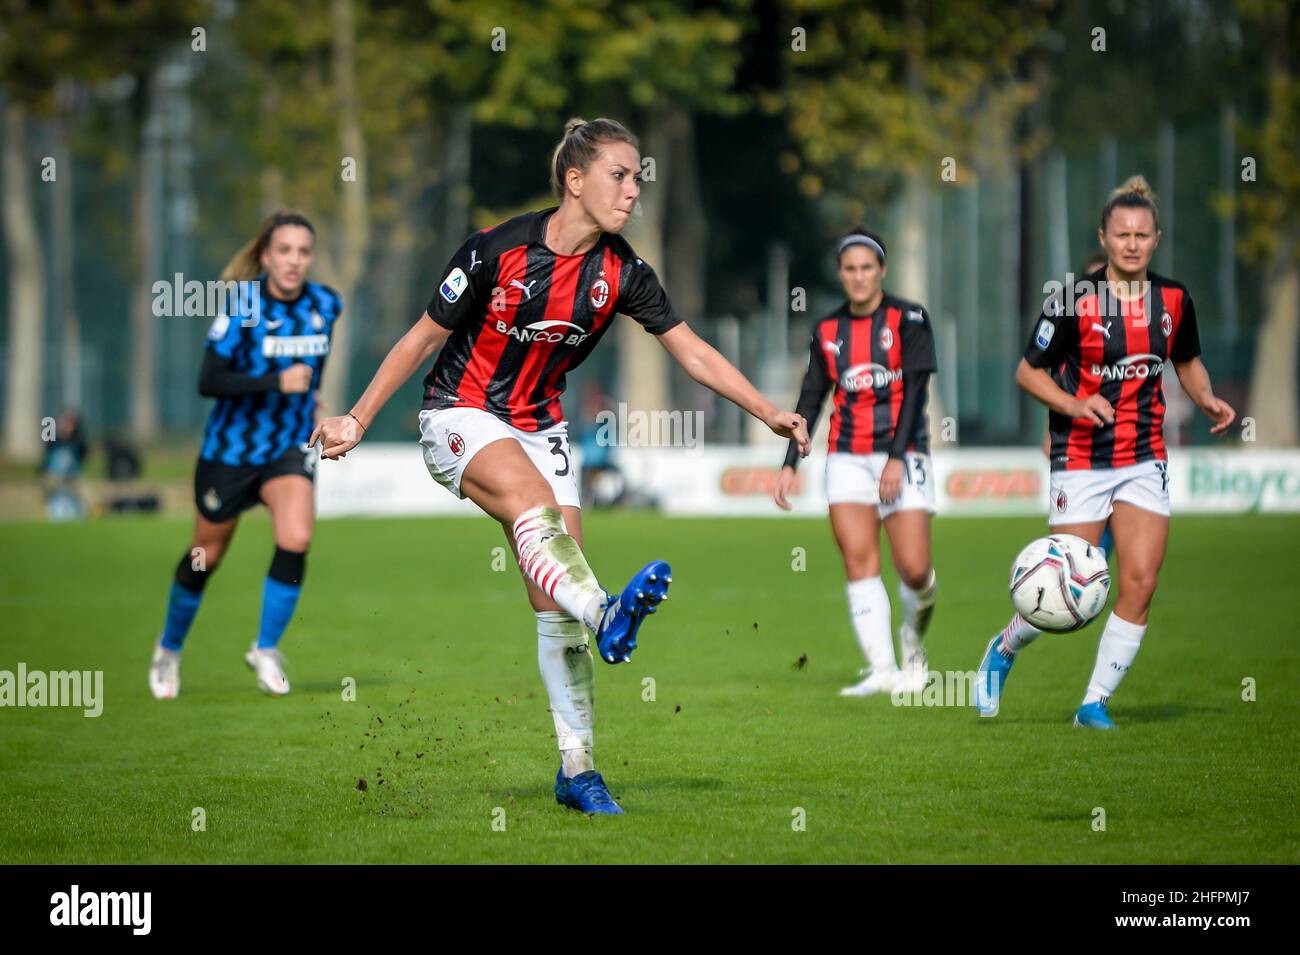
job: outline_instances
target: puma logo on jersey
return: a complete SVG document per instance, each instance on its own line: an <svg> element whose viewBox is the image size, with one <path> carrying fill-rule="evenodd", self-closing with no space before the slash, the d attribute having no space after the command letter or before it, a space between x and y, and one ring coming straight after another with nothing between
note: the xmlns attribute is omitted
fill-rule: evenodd
<svg viewBox="0 0 1300 955"><path fill-rule="evenodd" d="M527 283L526 285L517 279L511 279L509 284L518 288L523 292L526 300L531 300L531 289L537 280L535 279Z"/></svg>
<svg viewBox="0 0 1300 955"><path fill-rule="evenodd" d="M268 330L273 330L279 328L283 323L282 319L273 320L269 319L265 323L265 328Z"/></svg>
<svg viewBox="0 0 1300 955"><path fill-rule="evenodd" d="M472 274L477 265L481 264L481 260L478 259L476 250L471 249L471 258L469 266L469 270Z"/></svg>
<svg viewBox="0 0 1300 955"><path fill-rule="evenodd" d="M840 354L843 342L837 339L835 342L827 341L823 341L823 348L828 352L837 356Z"/></svg>
<svg viewBox="0 0 1300 955"><path fill-rule="evenodd" d="M1092 323L1091 328L1102 333L1107 340L1109 340L1111 335L1111 321L1107 320L1104 326L1102 324L1095 322Z"/></svg>

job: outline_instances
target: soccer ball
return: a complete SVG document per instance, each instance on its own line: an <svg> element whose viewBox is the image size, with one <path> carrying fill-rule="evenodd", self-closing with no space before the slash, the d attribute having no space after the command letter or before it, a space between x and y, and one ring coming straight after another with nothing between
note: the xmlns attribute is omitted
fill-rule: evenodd
<svg viewBox="0 0 1300 955"><path fill-rule="evenodd" d="M1106 604L1110 585L1109 571L1103 551L1075 535L1055 534L1034 541L1022 550L1013 563L1010 576L1010 596L1016 611L1030 624L1044 631L1068 632L1080 629L1097 616Z"/></svg>

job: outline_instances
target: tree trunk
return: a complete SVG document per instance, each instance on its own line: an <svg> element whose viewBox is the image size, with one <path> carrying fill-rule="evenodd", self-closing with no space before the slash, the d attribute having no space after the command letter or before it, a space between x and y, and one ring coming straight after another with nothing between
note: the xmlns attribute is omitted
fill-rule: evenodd
<svg viewBox="0 0 1300 955"><path fill-rule="evenodd" d="M430 288L416 289L417 278L422 274L429 275L451 255L443 256L441 244L433 256L436 262L423 262L417 257L428 248L420 242L428 228L428 221L442 222L440 218L430 217L430 205L426 195L435 163L432 130L420 129L405 142L402 148L409 150L412 158L412 170L403 176L398 188L396 214L381 246L377 241L375 273L384 277L374 290L374 316L368 323L367 346L360 351L368 368L372 366L370 359L383 356L391 346L420 316L427 301L423 296Z"/></svg>
<svg viewBox="0 0 1300 955"><path fill-rule="evenodd" d="M668 192L667 216L675 223L672 240L663 250L664 271L672 277L671 299L679 313L699 330L700 321L705 318L708 224L702 212L703 206L698 165L696 157L693 114L684 109L672 109L667 124L670 137L667 153L672 174L664 185ZM688 377L675 363L665 363L672 387L669 395L686 396L686 410L704 410L706 418L711 421L716 417L721 399Z"/></svg>
<svg viewBox="0 0 1300 955"><path fill-rule="evenodd" d="M31 182L38 181L39 169L29 162L25 110L17 102L9 101L4 112L3 162L4 178L3 220L9 272L9 325L6 367L4 454L13 459L29 461L39 458L41 451L41 409L45 307L45 264L36 222ZM64 188L57 179L54 188Z"/></svg>
<svg viewBox="0 0 1300 955"><path fill-rule="evenodd" d="M1253 369L1247 412L1256 422L1256 447L1295 446L1300 440L1300 390L1297 386L1297 350L1300 346L1300 262L1297 258L1300 227L1292 220L1277 244L1266 275L1264 293L1264 319L1257 336Z"/></svg>
<svg viewBox="0 0 1300 955"><path fill-rule="evenodd" d="M634 220L630 238L638 255L655 269L662 283L672 297L671 276L667 274L664 252L664 222L668 196L664 174L672 165L667 153L671 139L671 108L659 105L650 109L644 142L650 149L646 154L655 158L656 180L643 189L638 204L640 215ZM624 318L618 325L620 400L625 401L630 409L647 411L669 410L668 367L666 353L657 340L633 320Z"/></svg>
<svg viewBox="0 0 1300 955"><path fill-rule="evenodd" d="M331 237L339 251L334 260L338 289L346 305L351 301L354 310L334 327L331 347L330 368L323 384L323 402L332 415L343 413L350 404L348 398L352 329L357 320L354 298L364 266L369 241L370 227L367 191L368 173L366 146L360 120L355 61L356 27L352 0L332 0L332 69L338 108L338 134L342 155L355 160L356 181L343 181L339 218Z"/></svg>
<svg viewBox="0 0 1300 955"><path fill-rule="evenodd" d="M144 445L157 439L159 429L157 374L157 343L159 318L153 315L153 283L161 277L161 251L159 239L161 234L162 152L162 116L158 108L159 82L156 68L140 85L143 122L134 186L132 223L135 278L131 291L130 316L131 337L130 378L130 432L135 441Z"/></svg>
<svg viewBox="0 0 1300 955"><path fill-rule="evenodd" d="M57 162L58 177L53 206L52 223L54 286L59 297L58 316L61 333L61 356L60 397L65 408L80 409L83 403L81 381L81 330L75 295L75 258L74 187L72 158L67 148L64 119L61 115L54 125L54 146L52 153Z"/></svg>

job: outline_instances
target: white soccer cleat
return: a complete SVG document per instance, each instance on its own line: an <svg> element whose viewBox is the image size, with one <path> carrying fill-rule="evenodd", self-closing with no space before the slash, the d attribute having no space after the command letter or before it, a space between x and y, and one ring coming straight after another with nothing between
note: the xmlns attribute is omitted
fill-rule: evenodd
<svg viewBox="0 0 1300 955"><path fill-rule="evenodd" d="M870 672L858 683L840 690L839 695L843 697L863 697L881 693L890 693L898 686L903 674L897 667L889 669L875 670Z"/></svg>
<svg viewBox="0 0 1300 955"><path fill-rule="evenodd" d="M173 699L178 696L180 687L179 669L180 665L180 653L166 648L159 643L155 647L149 673L149 685L152 695L157 699Z"/></svg>
<svg viewBox="0 0 1300 955"><path fill-rule="evenodd" d="M278 649L260 649L254 641L244 658L249 667L255 671L259 688L268 694L281 696L289 693L290 685L284 670L284 658Z"/></svg>
<svg viewBox="0 0 1300 955"><path fill-rule="evenodd" d="M900 685L908 692L915 692L924 688L928 679L928 655L924 647L923 638L906 624L899 628L899 635L902 663L902 676Z"/></svg>

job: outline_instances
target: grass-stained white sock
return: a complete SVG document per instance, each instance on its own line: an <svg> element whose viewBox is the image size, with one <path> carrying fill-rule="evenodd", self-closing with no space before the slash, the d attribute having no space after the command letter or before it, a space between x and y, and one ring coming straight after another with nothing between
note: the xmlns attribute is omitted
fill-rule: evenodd
<svg viewBox="0 0 1300 955"><path fill-rule="evenodd" d="M568 532L560 509L542 506L528 510L519 516L512 528L521 568L527 577L574 618L596 631L605 600L605 595L577 542Z"/></svg>

